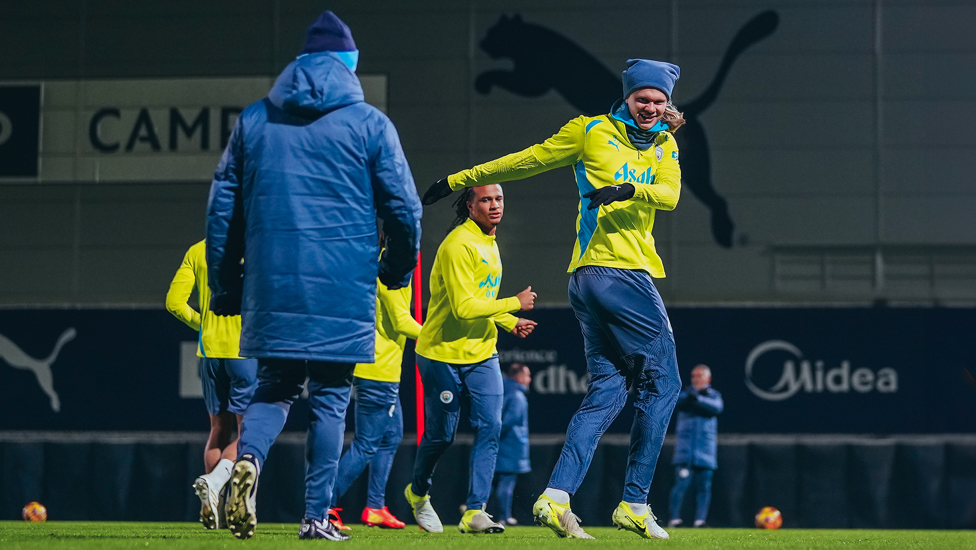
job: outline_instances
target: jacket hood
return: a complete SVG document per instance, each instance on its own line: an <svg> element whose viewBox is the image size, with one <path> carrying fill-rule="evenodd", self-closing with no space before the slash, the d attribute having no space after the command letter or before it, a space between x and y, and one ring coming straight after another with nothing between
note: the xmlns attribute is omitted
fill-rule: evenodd
<svg viewBox="0 0 976 550"><path fill-rule="evenodd" d="M315 118L335 109L365 100L359 79L340 59L334 52L323 52L300 56L288 65L277 79L268 96L272 104L290 114L306 118Z"/></svg>

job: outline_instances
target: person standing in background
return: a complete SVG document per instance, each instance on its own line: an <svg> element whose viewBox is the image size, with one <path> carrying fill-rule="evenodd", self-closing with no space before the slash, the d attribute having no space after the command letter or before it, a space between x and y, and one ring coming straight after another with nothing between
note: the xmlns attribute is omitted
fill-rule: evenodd
<svg viewBox="0 0 976 550"><path fill-rule="evenodd" d="M511 514L514 490L518 475L530 472L529 445L528 404L526 395L531 381L531 371L527 365L515 363L508 368L504 381L504 396L502 412L502 425L495 471L496 483L495 493L499 503L501 521L509 525L516 525L517 521Z"/></svg>
<svg viewBox="0 0 976 550"><path fill-rule="evenodd" d="M422 207L394 124L378 109L365 103L361 84L355 72L360 57L350 30L332 11L325 11L308 28L302 53L282 71L267 97L250 105L240 114L213 179L207 213L207 261L210 269L211 309L216 315L242 315L241 353L258 359L258 387L243 417L239 456L232 473L226 508L228 526L236 538L252 538L257 525L256 494L261 469L306 381L311 410L306 451L305 512L298 535L300 539L348 540L348 536L327 521L342 448L345 419L355 365L375 360L375 308L377 279L391 290L407 287L418 258ZM378 243L377 217L382 219L386 240L382 257Z"/></svg>
<svg viewBox="0 0 976 550"><path fill-rule="evenodd" d="M691 372L691 387L685 387L679 395L677 406L678 414L676 433L677 439L672 463L675 467L675 483L670 496L670 527L677 527L683 524L680 516L683 499L688 488L694 481L697 504L694 527L705 527L711 496L711 487L714 471L717 467L717 416L723 412L724 406L721 394L711 386L711 372L708 366L700 363Z"/></svg>
<svg viewBox="0 0 976 550"><path fill-rule="evenodd" d="M230 477L234 462L237 458L237 446L243 414L256 388L257 362L253 359L245 359L239 356L241 316L218 316L209 311L210 291L208 287L205 254L205 241L200 241L189 248L171 283L166 299L167 310L198 333L197 356L201 358L199 365L204 399L210 418L210 431L204 453L205 474L196 478L192 486L201 502L200 521L207 530L223 527L223 512L220 508L220 492ZM187 304L194 287L197 291L199 313Z"/></svg>

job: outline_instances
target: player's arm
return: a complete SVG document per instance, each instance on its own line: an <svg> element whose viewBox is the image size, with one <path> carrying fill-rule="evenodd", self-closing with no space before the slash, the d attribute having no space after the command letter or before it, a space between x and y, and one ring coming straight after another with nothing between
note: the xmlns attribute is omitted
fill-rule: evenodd
<svg viewBox="0 0 976 550"><path fill-rule="evenodd" d="M195 283L195 278L189 250L185 255L182 263L172 281L166 296L166 309L178 319L186 324L195 331L199 331L201 323L201 314L188 305L188 301Z"/></svg>
<svg viewBox="0 0 976 550"><path fill-rule="evenodd" d="M458 318L468 320L492 318L503 313L519 311L523 306L518 297L514 296L502 299L479 298L474 295L473 290L479 288L473 267L479 261L467 247L459 242L444 244L438 252L442 265L442 276L444 280L444 286L452 311Z"/></svg>
<svg viewBox="0 0 976 550"><path fill-rule="evenodd" d="M371 179L377 215L383 222L383 229L386 236L385 248L380 258L378 276L382 284L395 290L409 285L420 248L422 207L411 172L401 146L398 134L392 122L384 116L378 132L371 141L370 158Z"/></svg>
<svg viewBox="0 0 976 550"><path fill-rule="evenodd" d="M389 290L381 284L376 286L381 306L393 325L394 331L416 341L420 334L422 326L411 316L409 311L411 294L411 286L393 290Z"/></svg>
<svg viewBox="0 0 976 550"><path fill-rule="evenodd" d="M707 394L699 394L697 402L698 409L708 416L716 416L724 411L724 404L720 393L713 389L709 389Z"/></svg>
<svg viewBox="0 0 976 550"><path fill-rule="evenodd" d="M580 158L585 142L585 117L578 117L565 125L554 135L541 144L534 145L522 151L510 154L463 171L450 175L447 179L452 191L466 187L486 185L527 178L552 169L573 164Z"/></svg>
<svg viewBox="0 0 976 550"><path fill-rule="evenodd" d="M211 291L210 310L219 315L240 315L243 285L244 229L244 213L241 186L243 175L244 149L242 123L243 117L239 117L232 133L227 147L215 172L211 188L207 212L206 258L208 268L208 285Z"/></svg>
<svg viewBox="0 0 976 550"><path fill-rule="evenodd" d="M635 191L632 200L644 202L657 209L669 211L675 208L679 200L681 172L678 160L678 149L674 138L669 134L662 134L667 136L667 141L657 141L664 152L658 165L653 183L647 184L634 183ZM653 150L648 152L653 154Z"/></svg>

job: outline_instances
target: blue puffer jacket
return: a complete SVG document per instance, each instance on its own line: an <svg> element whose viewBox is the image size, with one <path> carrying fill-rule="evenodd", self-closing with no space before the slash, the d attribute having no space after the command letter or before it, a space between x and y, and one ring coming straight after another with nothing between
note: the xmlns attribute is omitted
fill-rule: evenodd
<svg viewBox="0 0 976 550"><path fill-rule="evenodd" d="M212 310L228 315L239 305L242 316L241 356L367 363L374 360L376 278L393 287L408 285L419 252L421 204L394 125L382 112L365 103L359 79L333 52L300 56L282 72L267 98L248 106L239 117L212 184L207 219L207 257ZM379 259L377 216L383 220L387 239L385 255Z"/></svg>
<svg viewBox="0 0 976 550"><path fill-rule="evenodd" d="M717 415L723 411L724 406L721 394L711 386L699 391L690 386L684 388L679 395L676 407L679 412L676 431L677 439L672 464L690 465L713 469L717 469Z"/></svg>
<svg viewBox="0 0 976 550"><path fill-rule="evenodd" d="M513 379L503 378L504 396L502 418L502 425L496 462L496 472L507 473L524 473L530 471L528 425L528 405L524 387Z"/></svg>

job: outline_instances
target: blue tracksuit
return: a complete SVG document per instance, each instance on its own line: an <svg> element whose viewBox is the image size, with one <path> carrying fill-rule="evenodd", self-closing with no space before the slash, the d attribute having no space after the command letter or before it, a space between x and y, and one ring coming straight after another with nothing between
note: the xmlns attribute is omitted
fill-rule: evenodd
<svg viewBox="0 0 976 550"><path fill-rule="evenodd" d="M635 416L631 431L631 443L622 501L638 503L646 502L654 471L680 387L672 330L661 298L647 272L599 266L582 266L572 274L569 285L570 302L581 325L590 380L587 395L569 423L565 444L547 486L574 494L585 476L600 438L625 405L630 385L636 387Z"/></svg>
<svg viewBox="0 0 976 550"><path fill-rule="evenodd" d="M480 509L489 499L498 446L503 398L502 379L497 354L480 363L457 365L429 359L417 354L417 364L423 381L425 408L425 431L415 459L412 490L417 494L426 495L430 490L434 469L438 461L454 440L460 412L460 399L466 399L470 405L470 422L474 435L469 461L470 475L467 502L468 509Z"/></svg>
<svg viewBox="0 0 976 550"><path fill-rule="evenodd" d="M528 414L527 389L513 379L503 378L504 396L502 415L502 424L495 470L496 484L496 497L499 502L499 512L502 520L512 517L511 509L517 475L531 471L529 457Z"/></svg>
<svg viewBox="0 0 976 550"><path fill-rule="evenodd" d="M255 455L261 467L307 377L311 415L308 437L306 481L306 518L323 520L328 514L341 448L354 364L374 361L376 278L388 285L407 285L419 251L421 205L393 123L380 111L365 103L358 78L333 51L300 56L285 68L267 97L249 106L240 115L212 182L207 219L207 259L212 310L221 315L239 310L242 316L241 356L258 358L258 386L244 417L238 453ZM378 247L377 218L382 219L387 241L382 258Z"/></svg>
<svg viewBox="0 0 976 550"><path fill-rule="evenodd" d="M377 509L384 508L386 485L395 455L403 436L403 424L398 382L386 382L354 377L356 391L355 420L356 429L355 436L349 449L340 459L338 475L333 493L334 506L368 465L370 469L368 480L367 507Z"/></svg>
<svg viewBox="0 0 976 550"><path fill-rule="evenodd" d="M711 499L711 483L714 471L717 467L717 416L725 409L720 392L709 386L701 390L696 390L690 386L683 389L679 395L677 406L679 412L676 431L677 439L672 463L675 467L676 480L670 497L671 519L679 519L681 507L686 492L693 481L696 486L696 520L705 521Z"/></svg>

